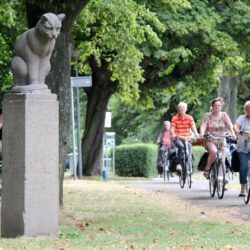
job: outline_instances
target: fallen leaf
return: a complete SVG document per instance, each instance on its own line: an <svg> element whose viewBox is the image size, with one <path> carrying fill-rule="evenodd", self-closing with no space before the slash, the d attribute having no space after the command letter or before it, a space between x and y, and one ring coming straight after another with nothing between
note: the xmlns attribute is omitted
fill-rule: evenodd
<svg viewBox="0 0 250 250"><path fill-rule="evenodd" d="M87 237L92 240L95 238L96 234L97 233L92 232L90 233L89 233Z"/></svg>

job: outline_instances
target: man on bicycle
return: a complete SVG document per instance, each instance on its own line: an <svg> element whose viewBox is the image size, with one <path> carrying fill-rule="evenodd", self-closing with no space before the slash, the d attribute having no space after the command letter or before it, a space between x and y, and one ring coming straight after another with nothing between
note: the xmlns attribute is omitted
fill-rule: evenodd
<svg viewBox="0 0 250 250"><path fill-rule="evenodd" d="M165 121L163 122L164 126L164 131L161 132L158 136L157 140L157 144L159 145L157 166L158 172L161 176L162 172L162 167L164 166L165 158L165 153L168 152L168 156L172 154L174 150L173 147L172 138L170 128L170 121Z"/></svg>
<svg viewBox="0 0 250 250"><path fill-rule="evenodd" d="M181 164L180 164L183 157L183 153L185 145L183 140L188 140L189 153L192 149L191 140L191 130L198 139L199 135L197 131L196 125L192 116L187 114L186 115L187 108L187 104L181 101L178 105L178 114L174 116L173 117L171 121L171 127L172 137L174 138L173 142L174 144L178 149L178 163L176 167L176 169L179 173L182 169ZM190 156L191 158L191 153Z"/></svg>

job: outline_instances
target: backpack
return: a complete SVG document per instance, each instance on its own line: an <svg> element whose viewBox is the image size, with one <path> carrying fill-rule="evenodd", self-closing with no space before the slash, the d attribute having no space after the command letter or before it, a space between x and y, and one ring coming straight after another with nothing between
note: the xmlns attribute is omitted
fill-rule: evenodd
<svg viewBox="0 0 250 250"><path fill-rule="evenodd" d="M232 167L233 172L240 172L240 162L239 155L237 151L238 150L236 150L232 152L231 169Z"/></svg>
<svg viewBox="0 0 250 250"><path fill-rule="evenodd" d="M208 152L204 152L204 153L200 159L199 163L198 164L198 170L200 171L204 171L207 161L208 156Z"/></svg>

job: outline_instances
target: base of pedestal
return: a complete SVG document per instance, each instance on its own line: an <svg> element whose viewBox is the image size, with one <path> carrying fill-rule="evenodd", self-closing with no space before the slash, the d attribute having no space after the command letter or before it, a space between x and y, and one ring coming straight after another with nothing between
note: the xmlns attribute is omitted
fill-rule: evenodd
<svg viewBox="0 0 250 250"><path fill-rule="evenodd" d="M9 94L4 97L3 108L3 171L2 194L1 234L4 237L28 236L51 235L55 235L58 233L59 203L59 132L58 103L55 94Z"/></svg>

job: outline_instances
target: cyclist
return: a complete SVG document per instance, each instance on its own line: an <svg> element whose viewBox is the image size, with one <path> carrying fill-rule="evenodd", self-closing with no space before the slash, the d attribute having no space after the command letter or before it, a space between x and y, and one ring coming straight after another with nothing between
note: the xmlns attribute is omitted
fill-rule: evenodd
<svg viewBox="0 0 250 250"><path fill-rule="evenodd" d="M239 195L241 198L241 196L245 197L245 184L247 183L248 165L248 161L250 161L250 137L248 133L244 133L244 131L246 132L250 132L250 100L249 100L244 104L245 115L241 115L236 121L235 125L234 126L235 131L238 137L237 150L239 154L240 162L240 176L241 191ZM240 133L240 131L243 131L243 133Z"/></svg>
<svg viewBox="0 0 250 250"><path fill-rule="evenodd" d="M183 156L184 147L184 140L186 139L190 142L188 143L189 151L190 152L191 152L192 146L190 140L191 142L191 130L198 139L199 135L197 131L196 125L192 116L187 114L186 115L187 108L187 104L181 101L178 105L178 114L174 116L173 117L171 121L171 129L172 135L174 139L173 141L174 145L178 148L178 164L176 165L176 169L179 173L182 169L181 164L181 160Z"/></svg>
<svg viewBox="0 0 250 250"><path fill-rule="evenodd" d="M216 137L221 136L225 136L225 134L228 130L231 134L232 138L236 138L233 128L232 122L226 112L222 112L221 110L224 103L222 98L219 97L212 100L211 105L211 112L206 113L203 119L202 123L200 127L200 136L203 137L205 133L209 133L214 136ZM209 178L209 173L210 167L212 163L216 158L217 150L215 143L218 141L212 140L208 142L206 142L207 149L209 154L208 157L206 165L203 173L205 178ZM225 151L226 141L225 139L222 143L222 151L223 153L222 158L224 162L225 160Z"/></svg>
<svg viewBox="0 0 250 250"><path fill-rule="evenodd" d="M174 152L171 133L170 128L170 121L165 121L163 122L164 126L164 131L161 132L158 136L157 140L157 144L159 145L157 165L158 173L159 174L161 175L163 170L165 159L165 154L167 150L168 152L168 156L172 155Z"/></svg>

